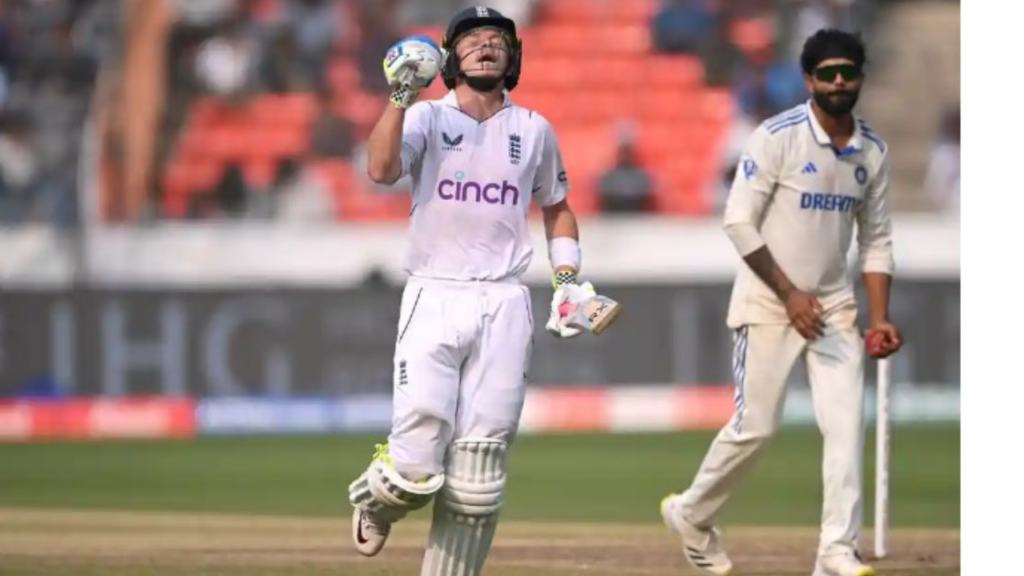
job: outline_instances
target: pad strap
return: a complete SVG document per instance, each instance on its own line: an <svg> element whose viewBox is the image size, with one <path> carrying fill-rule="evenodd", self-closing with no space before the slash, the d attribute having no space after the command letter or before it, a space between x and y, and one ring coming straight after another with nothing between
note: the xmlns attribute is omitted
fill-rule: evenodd
<svg viewBox="0 0 1024 576"><path fill-rule="evenodd" d="M392 523L404 518L408 512L420 509L429 503L433 495L441 489L445 481L445 474L439 474L419 482L412 482L402 477L393 467L386 455L374 459L366 471L349 486L349 498L352 505L366 511L380 521Z"/></svg>

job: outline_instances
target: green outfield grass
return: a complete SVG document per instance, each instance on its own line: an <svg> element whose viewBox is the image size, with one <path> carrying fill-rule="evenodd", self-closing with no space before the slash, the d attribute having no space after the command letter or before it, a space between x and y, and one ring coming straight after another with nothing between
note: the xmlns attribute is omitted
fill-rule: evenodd
<svg viewBox="0 0 1024 576"><path fill-rule="evenodd" d="M364 468L379 437L290 437L286 438L231 438L173 442L115 442L0 445L0 507L28 507L217 512L324 516L347 515L346 486ZM503 517L511 520L605 522L658 522L657 502L668 492L682 489L690 481L712 437L710 433L689 432L669 434L596 434L523 436L513 451L509 496ZM960 426L896 427L892 440L891 519L893 526L959 528L960 518ZM820 438L815 428L798 428L781 431L755 473L730 504L724 521L742 525L816 525L820 517ZM874 439L868 436L865 512L870 523L873 488Z"/></svg>

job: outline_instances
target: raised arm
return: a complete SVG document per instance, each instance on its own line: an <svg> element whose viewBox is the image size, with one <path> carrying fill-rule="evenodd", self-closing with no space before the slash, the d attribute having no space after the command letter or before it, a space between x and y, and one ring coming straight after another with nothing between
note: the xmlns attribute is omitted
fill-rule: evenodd
<svg viewBox="0 0 1024 576"><path fill-rule="evenodd" d="M389 102L371 132L367 145L367 172L370 179L377 183L392 184L405 174L423 157L430 125L429 104L414 104L418 97L420 89L430 84L436 74L436 66L427 65L441 56L439 50L430 38L416 36L404 39L390 48L385 56L383 64L384 73L392 90L389 97Z"/></svg>

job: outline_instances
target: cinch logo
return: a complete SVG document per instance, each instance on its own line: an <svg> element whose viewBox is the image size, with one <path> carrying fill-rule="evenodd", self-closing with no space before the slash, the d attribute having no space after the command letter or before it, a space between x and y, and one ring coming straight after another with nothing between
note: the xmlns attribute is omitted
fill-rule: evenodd
<svg viewBox="0 0 1024 576"><path fill-rule="evenodd" d="M473 181L464 181L465 173L460 171L455 174L455 180L445 179L439 182L437 192L441 199L446 200L494 204L507 204L517 205L519 200L519 189L505 180L500 183L481 183Z"/></svg>
<svg viewBox="0 0 1024 576"><path fill-rule="evenodd" d="M802 192L800 199L800 208L807 210L835 211L844 213L853 211L858 198L851 196L822 193L818 193Z"/></svg>

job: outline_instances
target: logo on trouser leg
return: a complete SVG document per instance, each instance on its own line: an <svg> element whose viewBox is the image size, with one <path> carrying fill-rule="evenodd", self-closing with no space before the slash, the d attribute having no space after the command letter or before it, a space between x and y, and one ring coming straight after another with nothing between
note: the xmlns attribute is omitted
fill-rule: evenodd
<svg viewBox="0 0 1024 576"><path fill-rule="evenodd" d="M399 369L398 386L405 386L408 382L408 378L407 363L404 359L399 362Z"/></svg>

